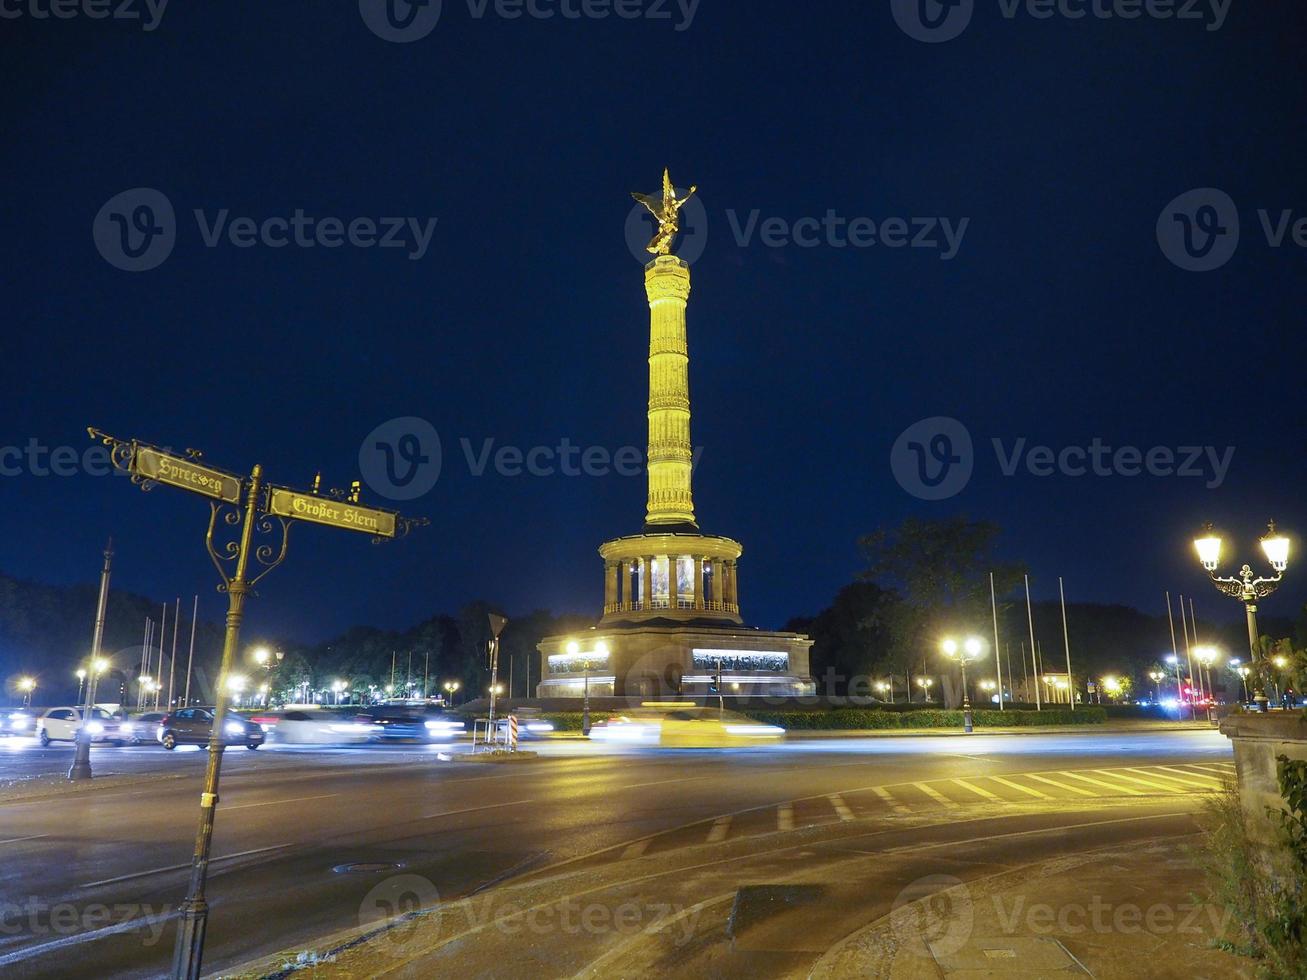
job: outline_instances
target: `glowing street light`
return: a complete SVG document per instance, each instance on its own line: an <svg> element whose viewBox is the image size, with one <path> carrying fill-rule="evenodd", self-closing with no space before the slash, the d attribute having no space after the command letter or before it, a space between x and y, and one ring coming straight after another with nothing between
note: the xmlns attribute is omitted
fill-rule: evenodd
<svg viewBox="0 0 1307 980"><path fill-rule="evenodd" d="M880 692L883 697L887 693L889 697L889 703L893 703L893 688L891 682L882 680L875 684L875 689Z"/></svg>
<svg viewBox="0 0 1307 980"><path fill-rule="evenodd" d="M1148 672L1149 677L1154 683L1154 702L1160 702L1160 683L1166 676L1164 672L1156 670Z"/></svg>
<svg viewBox="0 0 1307 980"><path fill-rule="evenodd" d="M35 679L31 677L21 677L17 683L17 689L24 694L24 707L30 707L33 693L37 685Z"/></svg>
<svg viewBox="0 0 1307 980"><path fill-rule="evenodd" d="M452 706L453 700L454 693L458 691L461 685L458 681L451 680L444 683L443 688L449 696L448 700Z"/></svg>
<svg viewBox="0 0 1307 980"><path fill-rule="evenodd" d="M78 704L81 704L84 687L84 683L87 676L87 671L80 668L74 672L79 681L79 688L77 698Z"/></svg>
<svg viewBox="0 0 1307 980"><path fill-rule="evenodd" d="M1217 569L1220 563L1222 540L1212 524L1205 524L1201 535L1193 541L1200 562L1214 584L1222 593L1245 603L1251 661L1255 665L1259 657L1259 640L1256 622L1257 601L1272 594L1281 582L1288 563L1290 548L1290 540L1276 528L1275 521L1270 521L1267 533L1259 540L1263 553L1276 574L1270 578L1256 576L1248 564L1244 564L1236 576L1217 576ZM1262 689L1260 673L1255 681L1256 690L1253 699L1258 710L1267 711L1270 702Z"/></svg>
<svg viewBox="0 0 1307 980"><path fill-rule="evenodd" d="M941 644L941 652L948 658L957 660L961 666L961 673L963 700L964 732L971 733L973 729L972 708L970 704L966 673L967 661L978 659L984 651L984 641L977 637L973 636L967 638L961 643L951 638L944 639Z"/></svg>

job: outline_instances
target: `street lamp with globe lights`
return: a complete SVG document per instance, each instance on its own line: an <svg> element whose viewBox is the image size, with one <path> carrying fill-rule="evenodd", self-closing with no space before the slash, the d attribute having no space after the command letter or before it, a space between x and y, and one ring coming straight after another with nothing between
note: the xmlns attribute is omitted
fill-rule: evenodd
<svg viewBox="0 0 1307 980"><path fill-rule="evenodd" d="M891 682L882 680L875 684L875 689L882 694L882 700L887 693L889 703L893 704L893 691Z"/></svg>
<svg viewBox="0 0 1307 980"><path fill-rule="evenodd" d="M1165 657L1166 663L1174 668L1176 673L1177 695L1177 720L1181 717L1183 711L1184 701L1184 695L1181 665L1177 654L1170 654Z"/></svg>
<svg viewBox="0 0 1307 980"><path fill-rule="evenodd" d="M1288 658L1283 655L1276 655L1271 658L1271 663L1276 672L1273 680L1276 690L1276 701L1283 704L1285 697L1282 683L1282 674L1288 668L1289 664Z"/></svg>
<svg viewBox="0 0 1307 980"><path fill-rule="evenodd" d="M458 691L461 685L458 681L448 681L443 684L443 688L449 696L449 701L452 707L454 694Z"/></svg>
<svg viewBox="0 0 1307 980"><path fill-rule="evenodd" d="M79 681L79 688L77 698L77 703L81 703L82 697L84 690L84 686L87 675L87 670L83 668L80 668L75 671L75 675Z"/></svg>
<svg viewBox="0 0 1307 980"><path fill-rule="evenodd" d="M984 641L977 637L973 636L967 638L960 643L956 640L951 638L944 639L941 644L941 651L947 658L960 662L963 700L963 709L964 731L968 733L973 732L973 723L972 708L969 698L966 670L967 661L978 659L984 653Z"/></svg>
<svg viewBox="0 0 1307 980"><path fill-rule="evenodd" d="M1153 670L1148 673L1148 677L1154 682L1154 702L1160 702L1160 682L1167 676L1164 672L1157 670Z"/></svg>
<svg viewBox="0 0 1307 980"><path fill-rule="evenodd" d="M934 682L933 678L925 676L920 676L915 679L923 691L923 696L928 703L930 699L930 689Z"/></svg>
<svg viewBox="0 0 1307 980"><path fill-rule="evenodd" d="M37 685L35 679L31 677L20 677L17 683L17 689L24 694L24 698L23 707L30 707L33 693Z"/></svg>
<svg viewBox="0 0 1307 980"><path fill-rule="evenodd" d="M247 684L247 679L244 675L231 675L228 679L228 687L234 704L239 706L242 696Z"/></svg>
<svg viewBox="0 0 1307 980"><path fill-rule="evenodd" d="M1249 667L1243 664L1241 660L1237 658L1233 658L1227 663L1232 672L1241 678L1245 703L1249 700L1247 681L1247 677L1251 671Z"/></svg>
<svg viewBox="0 0 1307 980"><path fill-rule="evenodd" d="M1257 668L1259 657L1259 640L1256 621L1257 601L1272 594L1281 582L1288 563L1290 540L1276 529L1275 521L1268 523L1268 532L1259 541L1267 560L1276 574L1270 578L1256 576L1248 564L1244 564L1237 576L1217 576L1223 542L1213 525L1208 523L1194 543L1200 562L1219 591L1244 603L1246 611L1251 664ZM1257 670L1254 680L1255 690L1253 697L1257 711L1268 711L1269 700L1264 692L1261 671Z"/></svg>

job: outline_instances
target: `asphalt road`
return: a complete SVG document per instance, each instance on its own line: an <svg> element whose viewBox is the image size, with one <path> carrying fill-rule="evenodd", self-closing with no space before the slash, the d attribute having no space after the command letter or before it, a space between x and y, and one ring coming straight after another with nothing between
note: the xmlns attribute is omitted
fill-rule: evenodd
<svg viewBox="0 0 1307 980"><path fill-rule="evenodd" d="M424 902L455 900L503 883L666 854L669 861L689 847L774 847L788 835L820 824L863 828L888 815L925 814L963 837L970 809L1012 814L1006 826L1069 827L1055 847L1070 849L1100 841L1107 831L1091 827L1095 806L1117 817L1124 800L1157 813L1191 810L1233 770L1229 742L1214 731L1050 735L918 737L793 741L772 748L725 750L617 749L576 740L536 743L541 758L507 767L443 761L438 746L343 749L236 749L227 751L209 886L211 909L205 968L214 972L354 926L375 914L377 884L402 873L425 879ZM85 794L0 804L0 971L7 976L66 976L92 966L96 976L157 976L167 969L174 934L171 914L183 894L196 821L204 752L167 753L150 747L95 749L96 774L140 774L144 779ZM26 776L67 770L70 748L42 749L25 740L0 744L0 771ZM365 872L337 870L353 862L377 866Z"/></svg>

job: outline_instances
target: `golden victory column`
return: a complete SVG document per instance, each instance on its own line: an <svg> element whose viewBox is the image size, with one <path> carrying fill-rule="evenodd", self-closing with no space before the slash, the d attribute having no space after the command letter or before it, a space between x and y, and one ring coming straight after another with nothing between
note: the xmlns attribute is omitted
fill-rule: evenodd
<svg viewBox="0 0 1307 980"><path fill-rule="evenodd" d="M643 273L650 314L648 430L648 496L643 532L606 541L598 550L606 565L603 616L597 626L578 635L542 639L540 697L703 695L720 682L722 695L799 694L812 690L808 669L810 639L799 634L767 632L744 627L739 608L737 565L743 547L730 538L700 533L692 495L692 458L686 313L690 290L690 265L670 252L679 228L679 212L697 188L679 198L665 170L661 196L632 195L655 216L659 229L647 249L654 257Z"/></svg>

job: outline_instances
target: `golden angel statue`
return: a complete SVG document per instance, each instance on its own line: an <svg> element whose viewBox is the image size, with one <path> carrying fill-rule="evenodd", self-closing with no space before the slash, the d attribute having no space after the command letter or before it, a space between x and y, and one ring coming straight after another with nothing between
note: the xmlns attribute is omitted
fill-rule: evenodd
<svg viewBox="0 0 1307 980"><path fill-rule="evenodd" d="M658 230L646 250L655 255L666 255L670 253L673 241L679 230L679 211L696 191L698 186L692 186L684 198L678 199L667 169L665 169L663 179L663 190L661 199L648 195L632 192L632 197L650 211L658 222Z"/></svg>

